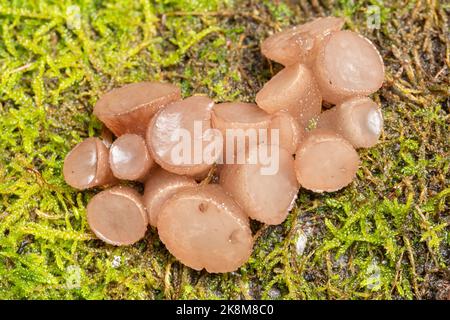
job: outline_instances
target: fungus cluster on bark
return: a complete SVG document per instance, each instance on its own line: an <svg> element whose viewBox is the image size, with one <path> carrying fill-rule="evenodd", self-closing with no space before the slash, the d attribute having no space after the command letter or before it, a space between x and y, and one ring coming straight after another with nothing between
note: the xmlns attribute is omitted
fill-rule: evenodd
<svg viewBox="0 0 450 320"><path fill-rule="evenodd" d="M172 254L184 264L196 270L205 269L209 272L232 272L247 261L252 252L253 238L249 225L250 218L271 225L283 223L294 205L300 187L316 192L334 192L350 184L355 177L360 161L356 148L367 148L376 145L382 131L383 119L378 105L367 96L380 88L384 78L384 67L380 54L371 42L357 33L341 30L344 23L340 18L326 17L274 34L262 43L262 53L268 58L286 66L256 94L256 103L228 102L215 104L208 96L194 96L182 99L179 88L171 84L156 82L133 83L113 90L100 97L94 108L94 113L106 127L101 138L91 137L78 144L66 155L62 174L68 184L80 190L98 187L105 188L91 199L87 207L87 219L90 227L97 237L112 245L130 245L144 238L148 225L157 228L161 240ZM190 153L183 155L184 163L173 157L179 152L178 132L184 133ZM265 132L265 135L246 136L239 142L237 136L227 139L229 131ZM120 185L124 179L144 183L143 195L128 186ZM207 159L195 153L196 147L209 149L212 141L218 143ZM269 171L267 159L276 159L275 170ZM335 105L322 113L322 101ZM216 174L216 179L210 179L211 173Z"/></svg>

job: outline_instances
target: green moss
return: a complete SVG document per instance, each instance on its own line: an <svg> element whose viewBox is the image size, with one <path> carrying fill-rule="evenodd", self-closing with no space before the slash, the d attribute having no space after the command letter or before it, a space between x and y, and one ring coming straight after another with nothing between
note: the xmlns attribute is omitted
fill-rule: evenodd
<svg viewBox="0 0 450 320"><path fill-rule="evenodd" d="M448 284L450 238L449 225L449 148L448 137L449 49L444 8L435 2L361 1L302 2L299 6L275 2L166 0L162 1L56 1L0 0L0 240L0 298L131 299L219 298L310 299L350 299L433 298ZM216 275L193 271L183 266L167 253L153 229L143 241L130 247L111 247L95 239L86 223L85 206L96 191L77 192L64 183L61 172L64 156L79 140L100 133L101 125L91 114L93 104L103 92L121 84L149 79L164 80L179 84L185 97L193 93L207 93L217 101L234 100L253 101L257 91L280 67L267 61L260 55L259 44L267 35L284 27L322 14L337 14L346 17L347 27L362 32L380 48L386 64L386 84L374 97L382 106L385 119L385 131L379 146L360 152L362 164L355 182L340 192L320 195L301 190L296 207L283 225L271 227L254 224L257 239L253 256L238 272ZM368 5L379 5L381 29L370 30L367 25Z"/></svg>

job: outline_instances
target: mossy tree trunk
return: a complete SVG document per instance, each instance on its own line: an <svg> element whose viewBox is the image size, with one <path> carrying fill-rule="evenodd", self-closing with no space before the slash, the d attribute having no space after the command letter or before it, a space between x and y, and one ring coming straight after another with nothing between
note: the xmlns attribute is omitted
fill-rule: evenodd
<svg viewBox="0 0 450 320"><path fill-rule="evenodd" d="M445 298L450 294L449 169L449 6L434 0L400 1L237 1L183 0L155 1L58 1L0 0L0 298L135 298L140 299L213 298L299 298L304 299ZM86 224L85 205L96 191L77 192L65 184L61 175L62 162L69 149L84 138L99 134L100 124L91 114L93 105L101 93L125 83L151 79L169 81L180 85L185 96L195 93L207 93L217 101L253 101L257 91L280 67L260 56L259 43L268 35L289 25L303 22L321 15L338 15L346 18L346 27L359 32L373 40L382 53L386 66L386 84L373 98L381 104L385 121L385 130L380 143L375 148L359 151L363 162L355 182L340 192L320 195L301 190L296 207L282 226L270 227L254 224L257 240L251 260L236 273L212 275L184 267L168 254L153 229L145 239L134 246L115 248L96 240Z"/></svg>

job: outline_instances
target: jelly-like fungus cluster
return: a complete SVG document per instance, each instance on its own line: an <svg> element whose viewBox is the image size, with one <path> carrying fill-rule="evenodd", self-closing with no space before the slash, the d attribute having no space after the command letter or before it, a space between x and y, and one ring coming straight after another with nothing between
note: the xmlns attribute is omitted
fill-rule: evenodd
<svg viewBox="0 0 450 320"><path fill-rule="evenodd" d="M229 102L216 104L206 96L193 96L182 100L179 88L171 84L155 82L134 83L113 90L100 97L94 108L94 113L117 138L113 141L92 137L80 143L66 156L63 172L67 184L81 190L101 186L111 186L93 197L87 207L87 217L90 228L102 240L113 245L129 245L143 238L149 224L157 229L160 238L170 252L185 265L197 270L205 269L210 272L232 272L247 261L252 252L253 240L249 224L249 218L273 225L283 223L294 204L300 186L315 192L331 192L343 188L354 180L360 161L355 148L367 148L376 144L382 131L383 119L378 105L367 96L380 88L384 78L384 66L380 55L371 41L352 31L341 31L343 19L328 16L275 34L262 42L262 53L268 58L284 65L284 69L274 76L256 95L256 103ZM197 139L196 124L201 123L201 138L214 128L223 139L229 130L267 130L266 139L257 138L253 146L247 136L244 146L239 147L238 141L227 139L212 159L194 159L181 163L173 158L173 150L179 146L173 134L181 129L189 133L189 144L207 147L209 139ZM264 147L279 158L277 170L267 175L261 169L265 164L260 160L254 161L254 157ZM145 184L143 196L131 187L120 185L120 180L138 181ZM322 101L335 106L322 113ZM240 155L242 160L231 163L218 161L230 158L236 160ZM276 140L270 133L275 130L279 133Z"/></svg>

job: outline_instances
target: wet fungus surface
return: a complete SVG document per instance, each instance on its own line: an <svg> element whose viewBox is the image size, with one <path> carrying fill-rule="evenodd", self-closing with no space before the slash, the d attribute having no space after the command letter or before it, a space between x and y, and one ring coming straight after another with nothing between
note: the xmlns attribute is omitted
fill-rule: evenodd
<svg viewBox="0 0 450 320"><path fill-rule="evenodd" d="M113 245L130 245L144 238L148 224L157 229L159 237L170 253L192 269L218 273L235 271L247 261L252 253L253 241L250 218L268 225L282 224L295 204L300 187L315 192L334 192L349 185L355 178L361 161L355 148L372 148L378 141L384 124L380 107L367 96L380 88L384 78L384 66L380 54L371 42L355 32L341 30L344 20L327 16L273 35L262 43L262 54L286 66L266 83L256 95L256 103L232 102L217 103L205 96L192 96L181 99L180 88L169 83L147 82L129 84L100 96L93 113L104 123L103 139L89 138L79 143L68 153L64 162L63 173L66 183L80 190L132 180L145 184L143 196L132 187L120 185L101 191L92 198L87 207L87 220L91 229L99 239ZM322 101L336 105L322 113ZM212 146L217 148L211 154L204 153ZM228 147L231 143L235 146L230 151Z"/></svg>
<svg viewBox="0 0 450 320"><path fill-rule="evenodd" d="M110 156L109 158L111 169L115 177L124 180L134 180L143 181L146 177L151 167L153 166L154 162L149 153L144 139L140 136L135 134L124 134L115 140L110 147Z"/></svg>
<svg viewBox="0 0 450 320"><path fill-rule="evenodd" d="M214 162L206 163L202 157L195 158L194 150L196 143L200 143L203 148L208 144L203 138L208 129L211 129L211 113L214 103L211 99L203 96L194 96L171 104L157 113L151 121L147 130L146 140L151 154L154 159L161 167L170 172L183 175L198 176L204 175L212 166ZM178 134L188 142L185 151L188 155L173 149L180 147L180 140L173 137ZM222 154L220 153L216 155L217 158Z"/></svg>
<svg viewBox="0 0 450 320"><path fill-rule="evenodd" d="M264 87L256 94L256 102L260 108L272 114L283 110L287 111L298 121L300 126L307 126L309 120L320 114L322 103L322 97L311 70L302 64L297 63L283 69L264 85Z"/></svg>
<svg viewBox="0 0 450 320"><path fill-rule="evenodd" d="M230 272L235 270L243 264L251 256L253 241L248 218L242 209L218 185L206 185L199 187L193 187L182 189L167 201L162 208L157 225L160 238L170 252L182 262L193 269L200 270L204 268L209 272Z"/></svg>
<svg viewBox="0 0 450 320"><path fill-rule="evenodd" d="M101 192L94 196L89 203L87 207L87 219L90 227L97 237L109 244L116 245L127 245L132 244L143 238L147 229L148 221L146 212L143 204L141 195L136 191L129 187L118 186Z"/></svg>
<svg viewBox="0 0 450 320"><path fill-rule="evenodd" d="M306 130L300 126L293 116L287 112L281 111L273 115L269 127L268 143L277 143L272 139L270 134L271 130L278 130L278 135L279 139L278 143L281 147L294 154L300 142L306 133Z"/></svg>
<svg viewBox="0 0 450 320"><path fill-rule="evenodd" d="M344 24L344 19L335 17L319 18L305 24L289 28L281 32L275 34L264 40L261 46L261 52L269 59L277 62L285 66L288 66L298 62L306 64L311 64L314 60L317 49L325 37L332 32L340 30Z"/></svg>
<svg viewBox="0 0 450 320"><path fill-rule="evenodd" d="M155 227L157 226L158 217L164 202L179 190L184 187L196 186L197 182L191 177L173 174L161 168L154 168L146 180L143 198L144 204L146 208L150 224Z"/></svg>
<svg viewBox="0 0 450 320"><path fill-rule="evenodd" d="M226 129L263 129L267 128L271 120L271 116L255 104L251 103L234 102L232 103L222 103L214 105L212 116L212 121L213 127L219 129L224 135Z"/></svg>
<svg viewBox="0 0 450 320"><path fill-rule="evenodd" d="M319 117L317 123L317 128L333 130L341 135L351 143L356 148L368 148L374 146L378 141L382 131L383 125L383 117L380 108L374 101L367 97L357 97L345 101L330 109L323 112Z"/></svg>
<svg viewBox="0 0 450 320"><path fill-rule="evenodd" d="M259 132L260 128L266 132L271 122L271 115L261 109L256 104L250 103L234 102L232 103L221 103L214 106L212 114L212 124L213 128L218 129L224 138L223 147L223 158L232 157L236 157L238 152L246 152L251 139L253 139L254 143L267 142L267 137L260 137ZM227 131L231 133L237 133L241 132L245 136L244 139L240 139L236 136L231 140L227 141ZM234 153L228 156L227 151ZM233 144L229 146L227 143Z"/></svg>
<svg viewBox="0 0 450 320"><path fill-rule="evenodd" d="M125 133L134 133L144 137L149 121L156 112L164 106L174 101L181 99L181 93L179 88L172 84L156 82L140 82L126 85L122 87L114 89L103 95L95 104L93 113L118 137Z"/></svg>
<svg viewBox="0 0 450 320"><path fill-rule="evenodd" d="M98 138L93 137L85 140L76 145L67 155L64 162L63 173L65 181L71 186L77 189L82 190L99 186L110 184L116 181L110 168L108 159L109 151L103 142Z"/></svg>
<svg viewBox="0 0 450 320"><path fill-rule="evenodd" d="M303 187L312 191L320 193L325 191L330 192L336 191L348 185L355 178L359 163L359 157L357 153L349 142L339 135L332 131L314 130L306 137L296 152L295 163L295 169L298 180Z"/></svg>
<svg viewBox="0 0 450 320"><path fill-rule="evenodd" d="M290 152L278 146L272 145L267 146L271 150L276 149L278 153L279 164L277 172L264 172L262 162L253 164L250 159L252 152L258 152L265 145L261 144L252 149L246 159L246 163L242 164L227 165L222 168L220 182L226 192L231 195L250 217L267 224L274 225L282 223L285 219L292 208L297 195L299 186L294 169L294 160Z"/></svg>
<svg viewBox="0 0 450 320"><path fill-rule="evenodd" d="M371 41L359 34L351 31L346 30L333 33L327 37L318 51L314 66L314 72L324 100L330 103L336 104L350 97L357 96L366 96L375 92L381 87L384 79L384 63L378 51Z"/></svg>

